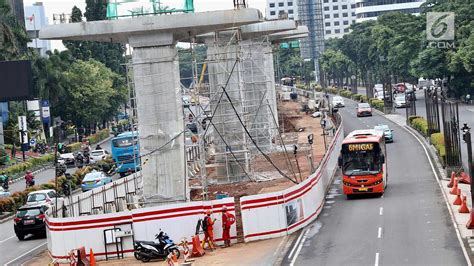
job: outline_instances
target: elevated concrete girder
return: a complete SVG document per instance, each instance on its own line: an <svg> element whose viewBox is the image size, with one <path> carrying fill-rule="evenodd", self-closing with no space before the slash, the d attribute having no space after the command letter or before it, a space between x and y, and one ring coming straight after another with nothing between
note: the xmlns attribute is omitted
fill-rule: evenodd
<svg viewBox="0 0 474 266"><path fill-rule="evenodd" d="M128 43L133 47L133 71L136 94L137 110L140 145L140 152L148 161L142 168L145 204L152 205L168 202L189 200L189 192L185 170L186 162L184 147L184 132L182 97L180 83L178 57L175 45L177 41L190 38L197 34L258 22L262 20L262 14L257 9L241 9L187 14L143 17L119 20L75 23L48 26L40 31L40 39L83 40ZM160 146L162 150L157 151Z"/></svg>
<svg viewBox="0 0 474 266"><path fill-rule="evenodd" d="M294 40L302 38L307 37L309 33L307 26L303 26L299 25L296 29L292 30L279 32L277 33L270 34L268 37L270 41L275 42L280 42L278 41L283 40L287 41L290 40Z"/></svg>
<svg viewBox="0 0 474 266"><path fill-rule="evenodd" d="M245 9L216 11L170 15L152 16L113 20L86 22L63 24L51 25L41 29L39 33L39 39L56 40L83 40L105 42L124 43L128 43L130 36L170 33L175 41L183 40L193 36L222 29L230 28L257 22L262 21L263 17L259 10L250 8Z"/></svg>

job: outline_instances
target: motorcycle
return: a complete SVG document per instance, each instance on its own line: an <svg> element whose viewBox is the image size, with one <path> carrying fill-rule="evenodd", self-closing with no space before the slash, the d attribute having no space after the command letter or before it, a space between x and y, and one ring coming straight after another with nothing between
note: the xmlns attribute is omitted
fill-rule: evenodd
<svg viewBox="0 0 474 266"><path fill-rule="evenodd" d="M155 235L156 242L154 241L134 241L134 255L137 260L141 260L143 262L148 262L152 259L166 259L169 254L175 254L176 258L179 258L180 252L178 247L169 237L166 233L160 230L159 234Z"/></svg>
<svg viewBox="0 0 474 266"><path fill-rule="evenodd" d="M81 168L84 164L84 157L79 151L75 157L75 163L76 167Z"/></svg>

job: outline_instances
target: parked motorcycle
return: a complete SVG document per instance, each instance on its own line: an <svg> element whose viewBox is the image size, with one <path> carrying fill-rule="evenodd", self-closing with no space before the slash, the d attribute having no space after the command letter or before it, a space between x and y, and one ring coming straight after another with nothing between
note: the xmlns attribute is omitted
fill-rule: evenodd
<svg viewBox="0 0 474 266"><path fill-rule="evenodd" d="M167 234L160 229L160 233L154 236L157 241L134 241L134 255L137 260L141 260L143 262L148 262L152 259L166 259L168 255L173 253L177 256L175 257L179 259L180 253L178 246L171 240Z"/></svg>

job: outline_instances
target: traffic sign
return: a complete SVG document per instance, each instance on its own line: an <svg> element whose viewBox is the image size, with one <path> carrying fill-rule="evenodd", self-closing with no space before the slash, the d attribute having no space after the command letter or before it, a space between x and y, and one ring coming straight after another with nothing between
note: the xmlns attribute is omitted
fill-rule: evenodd
<svg viewBox="0 0 474 266"><path fill-rule="evenodd" d="M35 138L31 138L30 142L30 146L35 146L36 144L36 139Z"/></svg>

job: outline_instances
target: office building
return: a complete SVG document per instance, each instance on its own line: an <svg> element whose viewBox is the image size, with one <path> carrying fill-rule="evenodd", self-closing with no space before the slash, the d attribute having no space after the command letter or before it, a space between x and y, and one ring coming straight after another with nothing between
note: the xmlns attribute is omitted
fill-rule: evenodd
<svg viewBox="0 0 474 266"><path fill-rule="evenodd" d="M297 0L267 0L266 13L266 18L270 20L271 20L282 18L286 18L294 20L298 20L297 13Z"/></svg>
<svg viewBox="0 0 474 266"><path fill-rule="evenodd" d="M44 26L48 25L48 19L45 15L45 10L42 2L38 2L33 4L33 6L24 6L25 21L25 25L28 35L32 41L28 43L28 47L36 49L41 56L46 56L46 51L51 50L51 42L48 40L42 40L38 39L39 30Z"/></svg>
<svg viewBox="0 0 474 266"><path fill-rule="evenodd" d="M356 5L354 0L320 0L322 1L324 20L324 36L326 40L332 38L340 38L345 34L349 32L349 28L351 24L355 23L356 16L355 9Z"/></svg>
<svg viewBox="0 0 474 266"><path fill-rule="evenodd" d="M356 22L360 22L368 20L375 19L379 16L391 12L398 11L403 13L420 14L420 7L426 0L365 0L355 0L355 5Z"/></svg>

